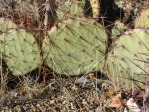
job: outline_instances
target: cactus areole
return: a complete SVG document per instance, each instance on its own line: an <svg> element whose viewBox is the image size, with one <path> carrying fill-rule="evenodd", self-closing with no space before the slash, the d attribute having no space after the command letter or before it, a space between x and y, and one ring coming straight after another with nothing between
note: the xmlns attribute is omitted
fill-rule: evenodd
<svg viewBox="0 0 149 112"><path fill-rule="evenodd" d="M106 52L107 50L107 42L108 38L106 33L105 30L101 24L97 23L94 19L81 18L77 18L75 19L71 19L65 20L59 23L49 31L49 35L46 39L45 37L43 48L45 61L47 65L51 68L56 72L60 74L71 75L71 76L76 75L85 74L93 71L97 71L101 69L104 65Z"/></svg>

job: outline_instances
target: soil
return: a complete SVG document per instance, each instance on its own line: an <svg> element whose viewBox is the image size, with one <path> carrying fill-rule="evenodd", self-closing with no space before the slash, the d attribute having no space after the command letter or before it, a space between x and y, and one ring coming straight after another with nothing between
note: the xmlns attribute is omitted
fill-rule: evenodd
<svg viewBox="0 0 149 112"><path fill-rule="evenodd" d="M105 77L99 77L99 74L92 73L84 76L73 77L69 77L65 76L65 77L58 75L52 75L45 78L47 79L40 81L39 80L36 82L32 82L34 78L32 77L28 77L25 79L18 81L18 79L17 78L12 81L8 83L8 87L7 91L3 92L1 90L0 111L3 112L122 112L124 108L126 108L124 104L127 98L132 97L128 94L130 94L131 90L124 91L123 92L124 88L114 90L115 86L110 80ZM110 106L111 102L111 99L119 93L123 94L123 102L124 103L119 106L112 107ZM140 97L140 101L138 97L137 100L138 102L141 107L142 97Z"/></svg>

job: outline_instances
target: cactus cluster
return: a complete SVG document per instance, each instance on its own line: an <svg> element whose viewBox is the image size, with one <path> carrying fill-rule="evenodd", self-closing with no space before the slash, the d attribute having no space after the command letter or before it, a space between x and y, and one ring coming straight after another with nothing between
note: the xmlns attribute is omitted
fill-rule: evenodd
<svg viewBox="0 0 149 112"><path fill-rule="evenodd" d="M115 21L115 26L109 31L113 34L108 35L104 26L97 21L97 18L100 17L100 0L90 0L90 4L92 8L93 17L88 16L84 16L85 10L86 0L75 0L71 1L65 1L58 7L54 10L57 16L56 21L58 18L58 23L55 22L54 26L49 30L47 26L46 27L43 34L45 38L41 40L40 44L36 42L37 37L35 37L30 33L25 30L17 28L17 24L16 24L9 20L4 18L0 18L0 30L3 34L0 34L0 42L1 54L9 69L15 75L22 75L30 72L38 67L44 63L57 73L71 76L76 75L86 74L91 72L98 71L104 68L104 70L110 78L113 81L118 84L130 87L132 83L137 86L142 84L148 76L147 77L148 72L149 58L148 60L149 52L149 40L148 17L149 13L148 6L144 9L138 14L136 18L133 26L131 26L131 29L128 29L125 24L128 19L128 17L133 10L133 5L127 1L126 3L120 2L121 4L116 3L120 7L125 11L126 20ZM46 16L49 16L47 12L50 10L50 6L48 2L46 2ZM116 37L114 42L110 43L108 36ZM36 19L41 19L37 13L37 9L35 12L39 18ZM34 7L28 6L32 9ZM45 25L49 25L47 20L47 24ZM109 48L108 45L112 45Z"/></svg>
<svg viewBox="0 0 149 112"><path fill-rule="evenodd" d="M9 69L12 71L13 75L22 75L30 72L39 66L44 62L51 68L56 72L60 74L71 75L75 75L86 74L93 71L98 71L103 68L105 62L105 58L107 50L108 41L108 37L105 31L105 28L95 20L94 19L80 18L75 18L73 19L63 20L52 28L49 32L48 36L44 39L42 47L43 55L43 61L40 54L40 48L39 48L35 38L32 34L28 33L24 30L18 29L10 29L6 32L2 33L0 36L0 40L1 52L3 55L5 61Z"/></svg>

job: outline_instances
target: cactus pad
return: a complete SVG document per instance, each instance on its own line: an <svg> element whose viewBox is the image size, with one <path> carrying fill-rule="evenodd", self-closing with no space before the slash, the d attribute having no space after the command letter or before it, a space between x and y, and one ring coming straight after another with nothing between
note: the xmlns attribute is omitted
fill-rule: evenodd
<svg viewBox="0 0 149 112"><path fill-rule="evenodd" d="M5 18L0 18L0 31L2 32L6 32L8 30L12 29L17 28L17 25L10 20Z"/></svg>
<svg viewBox="0 0 149 112"><path fill-rule="evenodd" d="M149 28L149 8L145 8L147 9L143 9L138 16L135 21L135 27L138 28L138 27Z"/></svg>
<svg viewBox="0 0 149 112"><path fill-rule="evenodd" d="M130 85L132 84L132 78L133 80L133 84L140 85L144 84L138 82L145 82L146 77L147 77L146 75L149 71L149 57L148 59L149 53L149 30L147 29L135 29L133 30L126 31L123 35L122 34L116 42L116 44L115 46L109 55L107 61L108 72L110 79L118 83L118 84L122 83L123 85L131 87Z"/></svg>
<svg viewBox="0 0 149 112"><path fill-rule="evenodd" d="M81 18L75 18L77 19L73 19L65 20L59 23L54 27L53 27L49 33L49 37L45 38L43 48L45 61L47 65L51 68L56 72L60 74L71 75L76 75L85 74L93 71L97 71L101 69L104 65L105 60L105 56L107 49L107 40L108 38L103 26L98 23L93 19Z"/></svg>
<svg viewBox="0 0 149 112"><path fill-rule="evenodd" d="M62 3L60 7L58 7L57 11L56 11L58 19L61 20L70 18L75 17L80 17L84 16L84 12L85 2L84 0L73 0L71 1L67 1L63 3Z"/></svg>
<svg viewBox="0 0 149 112"><path fill-rule="evenodd" d="M36 68L41 64L40 56L40 52L36 41L34 37L30 34L28 33L24 30L11 30L6 33L2 33L4 34L0 35L1 49L3 49L2 53L3 53L4 56L3 57L7 65L10 70L11 72L12 70L13 75L23 75L29 72L30 72Z"/></svg>

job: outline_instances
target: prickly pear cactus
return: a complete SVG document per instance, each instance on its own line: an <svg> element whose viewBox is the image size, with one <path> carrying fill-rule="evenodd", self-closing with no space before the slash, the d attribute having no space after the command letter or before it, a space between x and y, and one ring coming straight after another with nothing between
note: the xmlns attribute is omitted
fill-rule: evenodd
<svg viewBox="0 0 149 112"><path fill-rule="evenodd" d="M62 2L60 6L58 8L56 12L57 14L58 19L60 20L67 19L73 17L80 17L84 16L84 10L85 4L85 0L69 0L65 2Z"/></svg>
<svg viewBox="0 0 149 112"><path fill-rule="evenodd" d="M11 29L13 29L17 28L17 25L15 23L8 19L4 18L0 18L0 30L1 32L5 32Z"/></svg>
<svg viewBox="0 0 149 112"><path fill-rule="evenodd" d="M41 64L40 53L40 51L38 47L37 43L35 39L32 35L28 33L24 30L11 30L1 35L0 36L1 51L3 55L3 57L7 65L10 70L11 72L12 70L13 75L23 75L29 72L30 72L36 68Z"/></svg>
<svg viewBox="0 0 149 112"><path fill-rule="evenodd" d="M49 32L49 36L44 40L43 44L43 48L45 63L56 72L60 74L71 75L76 75L85 74L93 71L97 71L101 69L104 65L106 52L107 50L107 40L108 38L106 33L105 30L101 24L97 23L94 19L81 18L77 18L75 19L71 19L65 20L59 23L55 26Z"/></svg>
<svg viewBox="0 0 149 112"><path fill-rule="evenodd" d="M92 9L93 16L94 18L98 18L100 14L100 0L90 0L90 2Z"/></svg>
<svg viewBox="0 0 149 112"><path fill-rule="evenodd" d="M149 57L148 59L149 53L149 30L147 29L135 29L127 31L123 34L123 36L122 34L116 42L116 45L114 46L112 51L109 53L107 61L107 68L108 74L111 80L115 82L119 85L128 86L126 87L131 87L132 83L134 85L144 85L142 84L144 83L146 78L149 71ZM142 83L140 82L144 82Z"/></svg>
<svg viewBox="0 0 149 112"><path fill-rule="evenodd" d="M143 9L142 10L138 16L137 17L135 21L135 27L138 28L138 27L149 28L149 8L147 7Z"/></svg>

